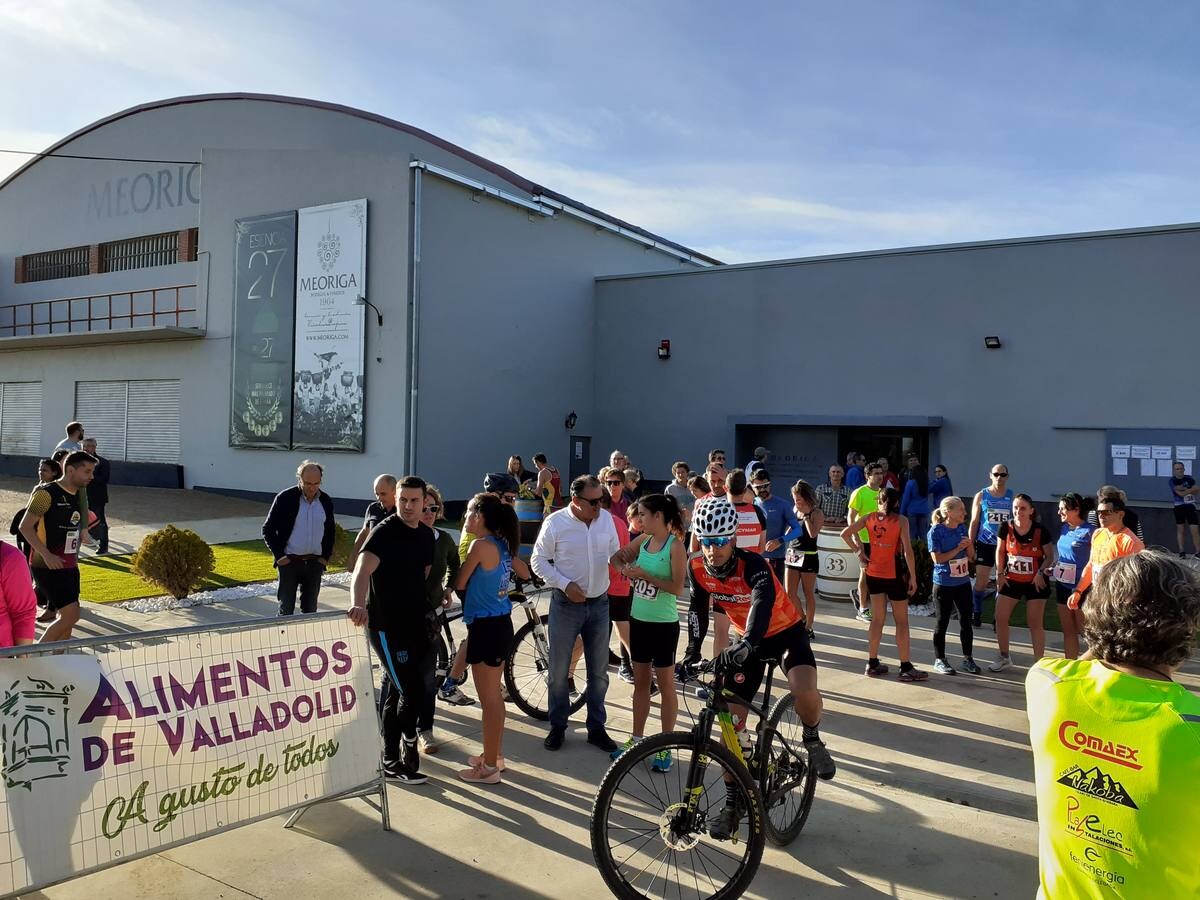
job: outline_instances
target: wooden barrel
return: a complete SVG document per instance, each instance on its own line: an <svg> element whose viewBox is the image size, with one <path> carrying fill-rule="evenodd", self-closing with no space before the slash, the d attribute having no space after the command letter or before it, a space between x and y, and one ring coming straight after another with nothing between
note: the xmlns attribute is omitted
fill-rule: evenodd
<svg viewBox="0 0 1200 900"><path fill-rule="evenodd" d="M518 499L514 505L520 528L521 550L520 555L524 560L528 561L541 526L543 518L543 503L539 500L532 500Z"/></svg>
<svg viewBox="0 0 1200 900"><path fill-rule="evenodd" d="M816 586L817 592L823 599L842 602L849 602L851 598L851 589L857 586L861 566L858 557L846 544L840 535L841 526L827 526L823 527L818 536L819 571Z"/></svg>

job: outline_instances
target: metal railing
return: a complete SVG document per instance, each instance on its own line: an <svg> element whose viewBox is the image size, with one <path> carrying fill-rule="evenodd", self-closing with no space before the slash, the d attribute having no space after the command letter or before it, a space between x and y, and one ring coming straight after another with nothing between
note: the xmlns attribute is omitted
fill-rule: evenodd
<svg viewBox="0 0 1200 900"><path fill-rule="evenodd" d="M160 326L198 326L196 285L192 284L22 303L0 307L0 337L12 337L118 331L134 328Z"/></svg>

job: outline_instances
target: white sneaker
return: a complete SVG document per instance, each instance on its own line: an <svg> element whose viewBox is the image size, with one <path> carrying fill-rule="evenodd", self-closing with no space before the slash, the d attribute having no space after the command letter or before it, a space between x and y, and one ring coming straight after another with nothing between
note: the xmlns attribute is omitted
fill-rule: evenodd
<svg viewBox="0 0 1200 900"><path fill-rule="evenodd" d="M1011 667L1012 663L1009 657L1005 655L1001 655L988 665L988 670L992 672L1001 672Z"/></svg>
<svg viewBox="0 0 1200 900"><path fill-rule="evenodd" d="M468 696L455 684L449 691L443 689L439 693L439 698L442 702L458 706L472 705L476 702L475 699Z"/></svg>
<svg viewBox="0 0 1200 900"><path fill-rule="evenodd" d="M418 732L418 746L421 753L425 755L432 755L438 752L440 745L434 737L432 730L426 730Z"/></svg>

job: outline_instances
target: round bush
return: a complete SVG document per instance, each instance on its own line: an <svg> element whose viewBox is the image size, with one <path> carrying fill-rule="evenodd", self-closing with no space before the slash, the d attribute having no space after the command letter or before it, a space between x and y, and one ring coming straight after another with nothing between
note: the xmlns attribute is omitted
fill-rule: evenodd
<svg viewBox="0 0 1200 900"><path fill-rule="evenodd" d="M215 558L211 548L196 532L169 525L146 536L132 559L132 571L145 580L158 586L177 599L182 599L209 576L215 568Z"/></svg>

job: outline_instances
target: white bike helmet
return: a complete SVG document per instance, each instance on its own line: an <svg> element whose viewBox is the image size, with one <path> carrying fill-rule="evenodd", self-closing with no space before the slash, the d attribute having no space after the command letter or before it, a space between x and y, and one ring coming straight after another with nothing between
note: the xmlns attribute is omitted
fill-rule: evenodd
<svg viewBox="0 0 1200 900"><path fill-rule="evenodd" d="M736 534L738 522L738 514L732 503L725 497L708 497L698 501L695 506L692 519L692 528L697 537L719 537L732 536Z"/></svg>

